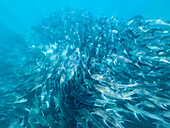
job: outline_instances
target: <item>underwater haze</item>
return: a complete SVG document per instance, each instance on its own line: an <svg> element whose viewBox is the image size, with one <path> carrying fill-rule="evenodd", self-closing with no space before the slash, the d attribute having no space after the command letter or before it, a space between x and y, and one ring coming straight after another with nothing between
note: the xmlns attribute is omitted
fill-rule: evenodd
<svg viewBox="0 0 170 128"><path fill-rule="evenodd" d="M4 0L0 0L0 128L138 128L170 128L170 14L170 0L84 0Z"/></svg>
<svg viewBox="0 0 170 128"><path fill-rule="evenodd" d="M16 1L8 0L1 0L0 3L0 24L6 31L11 30L14 32L22 33L23 31L36 24L39 24L45 18L46 18L56 10L66 7L75 8L82 8L96 15L97 14L105 15L110 16L120 17L127 20L131 17L139 14L147 18L157 19L161 19L165 21L169 20L170 18L170 10L169 6L170 2L169 0L14 0ZM3 33L1 28L1 33Z"/></svg>

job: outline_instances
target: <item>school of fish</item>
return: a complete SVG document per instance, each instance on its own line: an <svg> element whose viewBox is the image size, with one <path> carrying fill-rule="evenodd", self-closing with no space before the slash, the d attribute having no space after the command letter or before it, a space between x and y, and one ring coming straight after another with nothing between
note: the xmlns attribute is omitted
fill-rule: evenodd
<svg viewBox="0 0 170 128"><path fill-rule="evenodd" d="M22 55L20 55L18 60L22 62L11 76L6 81L13 83L13 88L6 90L2 87L0 88L1 92L0 101L0 126L12 128L138 128L170 128L170 23L162 21L161 19L155 20L146 19L139 15L132 17L127 23L118 18L102 16L95 16L85 10L71 9L65 9L55 12L48 18L43 21L40 25L32 27L25 36L25 49Z"/></svg>

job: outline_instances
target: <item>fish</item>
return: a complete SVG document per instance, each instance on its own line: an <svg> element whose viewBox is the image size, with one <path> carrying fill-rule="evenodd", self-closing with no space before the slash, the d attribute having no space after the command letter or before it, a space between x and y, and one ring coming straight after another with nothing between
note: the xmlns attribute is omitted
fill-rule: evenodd
<svg viewBox="0 0 170 128"><path fill-rule="evenodd" d="M123 96L120 91L114 83L113 83L108 79L102 75L97 74L93 74L91 77L95 80L99 81L99 82L107 84L113 86L115 88L122 98L123 98Z"/></svg>
<svg viewBox="0 0 170 128"><path fill-rule="evenodd" d="M47 121L45 119L35 112L31 110L30 113L31 117L33 118L40 124L44 127L47 127L48 125Z"/></svg>
<svg viewBox="0 0 170 128"><path fill-rule="evenodd" d="M166 127L169 125L170 125L170 123L167 122L163 120L164 119L154 114L148 112L139 108L128 103L127 105L126 103L126 107L132 111L141 115L143 115L152 119L154 119L158 121L161 121L160 124Z"/></svg>
<svg viewBox="0 0 170 128"><path fill-rule="evenodd" d="M74 91L72 91L71 94L75 99L84 104L90 106L94 106L94 101L90 101L84 98L78 94Z"/></svg>
<svg viewBox="0 0 170 128"><path fill-rule="evenodd" d="M119 128L123 128L123 126L113 117L106 112L100 109L95 109L94 111L96 112L94 113L102 117L106 120L108 121L116 127Z"/></svg>
<svg viewBox="0 0 170 128"><path fill-rule="evenodd" d="M121 96L116 94L111 88L102 86L98 84L94 85L95 88L102 93L109 96L116 98L118 98L122 99L122 97Z"/></svg>
<svg viewBox="0 0 170 128"><path fill-rule="evenodd" d="M86 120L87 119L95 126L99 128L103 128L104 127L100 124L101 123L97 121L93 116L87 109L83 108L81 111L82 114L85 118L86 116Z"/></svg>

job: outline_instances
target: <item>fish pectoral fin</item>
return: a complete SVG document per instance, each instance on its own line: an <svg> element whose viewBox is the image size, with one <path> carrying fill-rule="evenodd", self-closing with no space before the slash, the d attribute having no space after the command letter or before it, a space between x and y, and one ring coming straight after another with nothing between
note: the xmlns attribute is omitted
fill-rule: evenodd
<svg viewBox="0 0 170 128"><path fill-rule="evenodd" d="M108 127L111 128L108 124L104 118L103 120L104 124Z"/></svg>
<svg viewBox="0 0 170 128"><path fill-rule="evenodd" d="M142 122L139 118L137 114L138 113L134 113L135 118L139 121Z"/></svg>

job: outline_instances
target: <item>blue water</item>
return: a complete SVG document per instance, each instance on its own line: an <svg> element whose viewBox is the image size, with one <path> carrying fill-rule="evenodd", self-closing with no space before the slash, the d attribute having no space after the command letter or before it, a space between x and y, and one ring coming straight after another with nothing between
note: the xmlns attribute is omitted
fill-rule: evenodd
<svg viewBox="0 0 170 128"><path fill-rule="evenodd" d="M119 128L132 128L136 127L143 128L169 128L170 124L170 96L170 33L170 0L12 0L0 0L0 128L67 128L83 128L87 127L91 128L102 127L110 128L114 127Z"/></svg>
<svg viewBox="0 0 170 128"><path fill-rule="evenodd" d="M41 23L42 19L46 18L56 10L59 9L66 7L78 8L82 8L94 14L102 14L110 16L114 16L121 17L127 20L131 17L136 15L139 14L147 18L156 19L161 19L165 21L170 19L170 10L169 6L170 2L169 0L70 0L23 0L14 0L16 1L8 0L1 0L0 3L0 25L2 29L0 31L1 35L10 31L14 32L21 33L30 27L30 26Z"/></svg>

